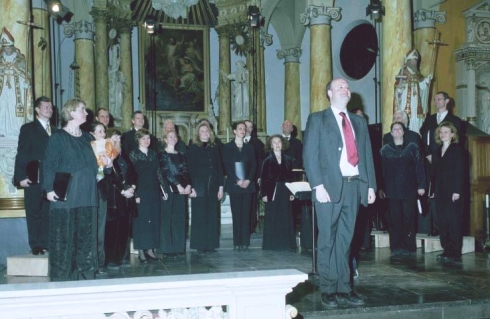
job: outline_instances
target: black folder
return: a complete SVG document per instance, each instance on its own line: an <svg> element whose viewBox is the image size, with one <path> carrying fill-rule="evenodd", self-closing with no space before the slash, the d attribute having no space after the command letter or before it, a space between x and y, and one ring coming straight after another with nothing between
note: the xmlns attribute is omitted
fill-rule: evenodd
<svg viewBox="0 0 490 319"><path fill-rule="evenodd" d="M55 178L53 184L53 190L56 194L58 198L55 200L59 201L63 201L63 202L67 201L67 195L69 190L70 184L72 178L72 174L70 173L58 172L55 173Z"/></svg>
<svg viewBox="0 0 490 319"><path fill-rule="evenodd" d="M31 184L39 184L40 180L40 160L35 160L28 162L26 166L26 174L27 178L31 181Z"/></svg>
<svg viewBox="0 0 490 319"><path fill-rule="evenodd" d="M240 180L246 180L249 172L248 171L248 167L247 163L241 162L235 162L235 173L236 177Z"/></svg>

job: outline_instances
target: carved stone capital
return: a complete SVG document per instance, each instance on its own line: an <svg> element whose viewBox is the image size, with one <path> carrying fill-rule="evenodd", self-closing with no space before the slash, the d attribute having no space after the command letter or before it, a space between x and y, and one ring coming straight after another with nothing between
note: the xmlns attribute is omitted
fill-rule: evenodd
<svg viewBox="0 0 490 319"><path fill-rule="evenodd" d="M310 5L305 11L305 12L300 14L300 21L303 25L308 26L323 24L330 25L331 20L339 21L341 17L341 8L334 7L322 6Z"/></svg>
<svg viewBox="0 0 490 319"><path fill-rule="evenodd" d="M278 59L284 59L286 64L287 63L299 63L299 59L302 54L302 49L298 47L294 47L296 48L291 48L276 50Z"/></svg>
<svg viewBox="0 0 490 319"><path fill-rule="evenodd" d="M466 60L465 61L466 69L469 70L476 70L476 69L478 65L478 63L473 59L468 59Z"/></svg>
<svg viewBox="0 0 490 319"><path fill-rule="evenodd" d="M110 15L107 9L103 8L96 8L94 7L90 12L96 23L100 22L104 22L108 20L108 17L110 17Z"/></svg>
<svg viewBox="0 0 490 319"><path fill-rule="evenodd" d="M435 28L436 21L441 24L445 24L446 20L446 11L432 11L424 9L418 9L414 14L414 30L425 28Z"/></svg>
<svg viewBox="0 0 490 319"><path fill-rule="evenodd" d="M118 18L120 19L114 19L114 23L118 31L119 29L120 33L131 33L132 30L135 25L136 27L136 22L129 19L124 19Z"/></svg>
<svg viewBox="0 0 490 319"><path fill-rule="evenodd" d="M261 46L264 47L264 44L268 46L272 45L273 41L273 36L272 34L264 33L267 31L263 28L261 28L260 33L260 38Z"/></svg>
<svg viewBox="0 0 490 319"><path fill-rule="evenodd" d="M70 37L74 35L75 35L75 40L83 39L90 40L94 41L95 25L96 24L86 21L80 21L78 22L73 23L69 24L66 24L64 28L64 32L65 36Z"/></svg>

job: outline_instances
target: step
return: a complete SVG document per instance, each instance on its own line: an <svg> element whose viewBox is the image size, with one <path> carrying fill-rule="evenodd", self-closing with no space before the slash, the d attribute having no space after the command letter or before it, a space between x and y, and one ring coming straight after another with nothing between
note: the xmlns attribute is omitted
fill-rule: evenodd
<svg viewBox="0 0 490 319"><path fill-rule="evenodd" d="M372 236L374 236L374 244L376 248L383 248L390 247L389 237L389 233L386 231L374 231L374 229L371 233ZM416 246L417 248L421 248L423 244L422 243L421 239L417 236L416 241Z"/></svg>
<svg viewBox="0 0 490 319"><path fill-rule="evenodd" d="M7 276L24 276L45 277L49 276L49 263L47 254L43 255L38 255L27 254L23 255L19 255L11 256L7 257Z"/></svg>

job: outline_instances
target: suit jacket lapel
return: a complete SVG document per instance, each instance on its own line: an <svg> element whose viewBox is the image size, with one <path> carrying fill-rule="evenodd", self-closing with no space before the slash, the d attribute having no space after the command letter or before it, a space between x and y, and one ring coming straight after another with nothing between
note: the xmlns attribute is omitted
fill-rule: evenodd
<svg viewBox="0 0 490 319"><path fill-rule="evenodd" d="M324 112L324 127L332 127L331 131L335 132L336 135L340 142L341 144L342 142L342 138L340 130L334 113L333 112L332 108L328 107Z"/></svg>

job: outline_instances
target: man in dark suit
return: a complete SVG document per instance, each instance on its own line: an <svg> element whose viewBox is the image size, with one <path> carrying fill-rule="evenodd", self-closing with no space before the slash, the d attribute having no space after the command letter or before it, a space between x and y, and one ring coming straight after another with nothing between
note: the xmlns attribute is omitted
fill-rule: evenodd
<svg viewBox="0 0 490 319"><path fill-rule="evenodd" d="M460 118L452 114L450 107L452 104L452 100L446 92L440 91L434 97L434 101L437 111L436 113L428 116L420 129L420 133L422 136L422 144L424 145L425 165L427 180L427 184L430 189L430 183L433 172L432 159L436 154L439 145L436 143L435 136L435 132L440 123L445 122L451 122L457 130L459 136L460 144L464 146L465 137L465 133L463 129L463 123ZM419 221L418 233L427 233L433 236L438 236L439 234L437 224L437 210L435 200L430 199L430 207L429 214Z"/></svg>
<svg viewBox="0 0 490 319"><path fill-rule="evenodd" d="M142 111L138 111L133 112L132 121L133 127L130 131L124 132L121 138L122 155L128 156L131 151L139 148L138 143L135 139L135 132L144 127L145 123L145 117ZM156 137L152 135L150 137L151 141L150 144L150 148L158 152L158 145Z"/></svg>
<svg viewBox="0 0 490 319"><path fill-rule="evenodd" d="M50 99L43 96L37 99L34 105L37 116L34 121L24 124L21 128L19 137L17 153L15 162L14 181L14 185L24 188L24 198L29 244L33 255L43 254L48 247L49 227L49 202L43 197L42 182L43 175L41 171L39 183L30 180L26 174L26 167L29 162L37 160L42 161L45 156L45 152L49 137L56 128L50 125L50 119L53 114L53 107Z"/></svg>
<svg viewBox="0 0 490 319"><path fill-rule="evenodd" d="M286 118L282 125L282 134L284 138L288 140L290 145L288 149L284 151L285 154L294 158L293 167L294 168L302 169L303 165L303 160L302 153L303 145L301 141L297 138L291 135L294 129L292 122Z"/></svg>
<svg viewBox="0 0 490 319"><path fill-rule="evenodd" d="M370 140L366 121L362 118L347 111L347 107L351 94L347 81L341 78L337 78L328 83L326 89L328 97L331 103L331 107L325 110L311 114L308 119L304 137L303 159L306 172L310 185L314 190L313 195L318 223L318 272L320 277L321 303L328 308L336 308L339 304L355 306L363 305L364 301L352 290L349 262L350 245L352 240L359 204L366 206L374 202L375 198L376 181Z"/></svg>
<svg viewBox="0 0 490 319"><path fill-rule="evenodd" d="M111 114L109 113L108 109L101 107L100 107L96 110L95 115L95 120L101 123L107 128L114 127L113 119Z"/></svg>
<svg viewBox="0 0 490 319"><path fill-rule="evenodd" d="M253 183L256 183L256 189L258 189L259 181L261 174L262 162L265 156L264 144L261 140L257 138L253 123L249 120L245 120L244 122L246 126L246 134L244 139L244 143L251 144L255 150L256 168L254 179ZM258 202L257 193L252 195L252 204L250 224L251 224L250 232L255 234L258 223Z"/></svg>

